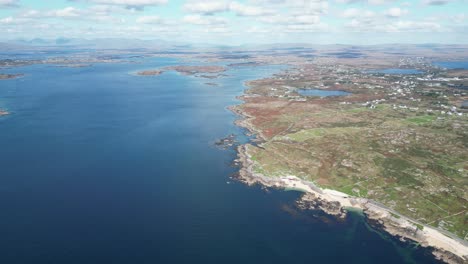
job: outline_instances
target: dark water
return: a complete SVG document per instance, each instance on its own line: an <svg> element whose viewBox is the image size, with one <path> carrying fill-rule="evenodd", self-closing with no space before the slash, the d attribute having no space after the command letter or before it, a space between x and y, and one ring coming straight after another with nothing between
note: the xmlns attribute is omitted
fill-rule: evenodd
<svg viewBox="0 0 468 264"><path fill-rule="evenodd" d="M421 74L422 72L422 71L414 69L404 69L392 68L388 68L390 69L385 69L368 71L369 73L373 73L390 74L400 75L409 74Z"/></svg>
<svg viewBox="0 0 468 264"><path fill-rule="evenodd" d="M235 156L234 151L225 151L212 147L212 142L231 133L242 134L241 130L233 125L234 117L225 107L238 102L233 98L243 92L242 81L268 75L277 71L278 67L241 67L228 72L229 76L214 81L220 83L218 87L205 85L204 80L167 73L157 77L137 77L127 73L141 69L177 64L173 59L152 59L140 64L101 64L86 68L61 68L44 65L13 69L26 73L25 78L0 82L0 108L7 108L13 114L0 119L0 263L78 263L350 263L434 263L427 250L417 249L368 228L359 214L351 214L347 220L341 222L314 211L302 212L295 209L294 200L300 195L296 192L264 191L257 187L247 187L228 178L237 170L230 165Z"/></svg>
<svg viewBox="0 0 468 264"><path fill-rule="evenodd" d="M438 62L432 63L435 65L443 68L450 69L468 69L468 61L452 61L448 62Z"/></svg>
<svg viewBox="0 0 468 264"><path fill-rule="evenodd" d="M301 89L297 90L298 93L305 96L317 96L321 97L338 96L342 96L349 95L350 93L342 91L334 90L328 90L310 89Z"/></svg>

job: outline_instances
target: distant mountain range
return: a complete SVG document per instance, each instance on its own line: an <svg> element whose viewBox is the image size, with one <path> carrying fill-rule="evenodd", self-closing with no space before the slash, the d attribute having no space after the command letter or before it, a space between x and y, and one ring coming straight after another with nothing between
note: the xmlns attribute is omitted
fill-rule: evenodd
<svg viewBox="0 0 468 264"><path fill-rule="evenodd" d="M86 49L123 49L127 50L138 49L163 50L185 50L196 49L199 51L205 50L216 51L264 51L268 50L285 51L289 52L314 49L318 51L323 50L346 49L349 51L379 50L389 52L393 50L423 48L430 50L436 50L442 48L466 48L468 45L451 45L433 44L429 43L425 44L398 44L370 45L362 46L341 44L325 45L319 45L311 43L283 43L261 44L246 44L238 46L221 45L217 45L205 43L190 43L174 42L158 39L151 40L116 38L87 39L77 38L68 38L61 37L54 39L45 39L41 38L0 41L0 49L4 50L35 49L75 48Z"/></svg>
<svg viewBox="0 0 468 264"><path fill-rule="evenodd" d="M58 46L77 46L90 48L103 49L121 49L144 48L159 48L172 47L178 43L170 43L166 41L162 40L147 40L133 39L113 38L91 39L69 38L46 39L38 38L28 40L26 39L19 39L2 42L5 44L25 46L50 47L51 46L57 47Z"/></svg>

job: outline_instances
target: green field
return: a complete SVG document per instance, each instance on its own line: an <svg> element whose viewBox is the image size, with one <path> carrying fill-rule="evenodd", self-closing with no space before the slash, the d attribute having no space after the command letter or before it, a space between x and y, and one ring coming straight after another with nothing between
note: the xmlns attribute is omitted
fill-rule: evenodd
<svg viewBox="0 0 468 264"><path fill-rule="evenodd" d="M435 124L437 117L430 115L403 115L386 107L382 107L385 111L345 109L337 111L323 111L319 114L310 113L315 118L316 128L302 129L298 127L267 140L259 147L250 148L255 162L255 171L268 176L275 177L291 174L313 182L322 187L334 189L356 196L369 198L381 202L401 213L424 223L443 228L452 232L463 238L468 234L467 192L468 174L468 151L463 142L466 138L467 130L453 130L453 122L467 124L466 118L446 120L442 127ZM284 114L280 119L287 120ZM334 115L327 118L327 114Z"/></svg>

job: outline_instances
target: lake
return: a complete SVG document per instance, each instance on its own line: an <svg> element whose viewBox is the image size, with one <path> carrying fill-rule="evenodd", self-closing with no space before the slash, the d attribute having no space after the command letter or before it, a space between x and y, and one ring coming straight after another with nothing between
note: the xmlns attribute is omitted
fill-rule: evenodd
<svg viewBox="0 0 468 264"><path fill-rule="evenodd" d="M415 74L419 74L423 73L422 71L414 69L404 69L392 68L388 68L390 69L385 69L366 71L369 73L378 73L383 74L398 75Z"/></svg>
<svg viewBox="0 0 468 264"><path fill-rule="evenodd" d="M329 90L309 89L300 89L296 91L301 95L306 96L330 97L328 96L345 96L350 94L352 94L347 92L335 90Z"/></svg>
<svg viewBox="0 0 468 264"><path fill-rule="evenodd" d="M452 61L448 62L434 62L433 64L439 67L445 68L448 69L468 69L468 61Z"/></svg>
<svg viewBox="0 0 468 264"><path fill-rule="evenodd" d="M0 263L18 264L23 263L47 264L144 263L349 263L437 263L426 249L417 248L369 227L359 213L353 213L345 220L337 220L318 211L300 211L294 206L299 193L250 187L229 178L239 170L231 165L236 156L235 150L221 150L212 145L216 140L234 132L242 142L248 140L243 130L233 124L237 117L225 108L240 102L234 98L243 93L243 81L269 76L283 68L279 66L237 67L226 72L227 76L208 81L216 82L218 86L207 85L205 79L185 76L170 72L155 77L143 77L129 74L139 70L182 64L178 60L167 58L150 58L131 63L98 64L81 68L67 68L48 65L33 65L3 71L25 73L24 78L0 81L0 107L10 111L11 115L0 118L0 209L2 213L0 220Z"/></svg>

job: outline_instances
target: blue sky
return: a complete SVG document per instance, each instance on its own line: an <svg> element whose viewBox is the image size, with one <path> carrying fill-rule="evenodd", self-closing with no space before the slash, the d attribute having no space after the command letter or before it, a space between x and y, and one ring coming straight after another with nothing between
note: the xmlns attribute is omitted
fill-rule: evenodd
<svg viewBox="0 0 468 264"><path fill-rule="evenodd" d="M304 42L319 44L341 43L346 44L415 43L443 43L464 44L468 43L468 0L329 0L239 0L233 1L189 0L0 0L0 29L3 33L1 39L5 40L21 38L25 39L40 38L119 38L162 39L170 41L227 44Z"/></svg>

